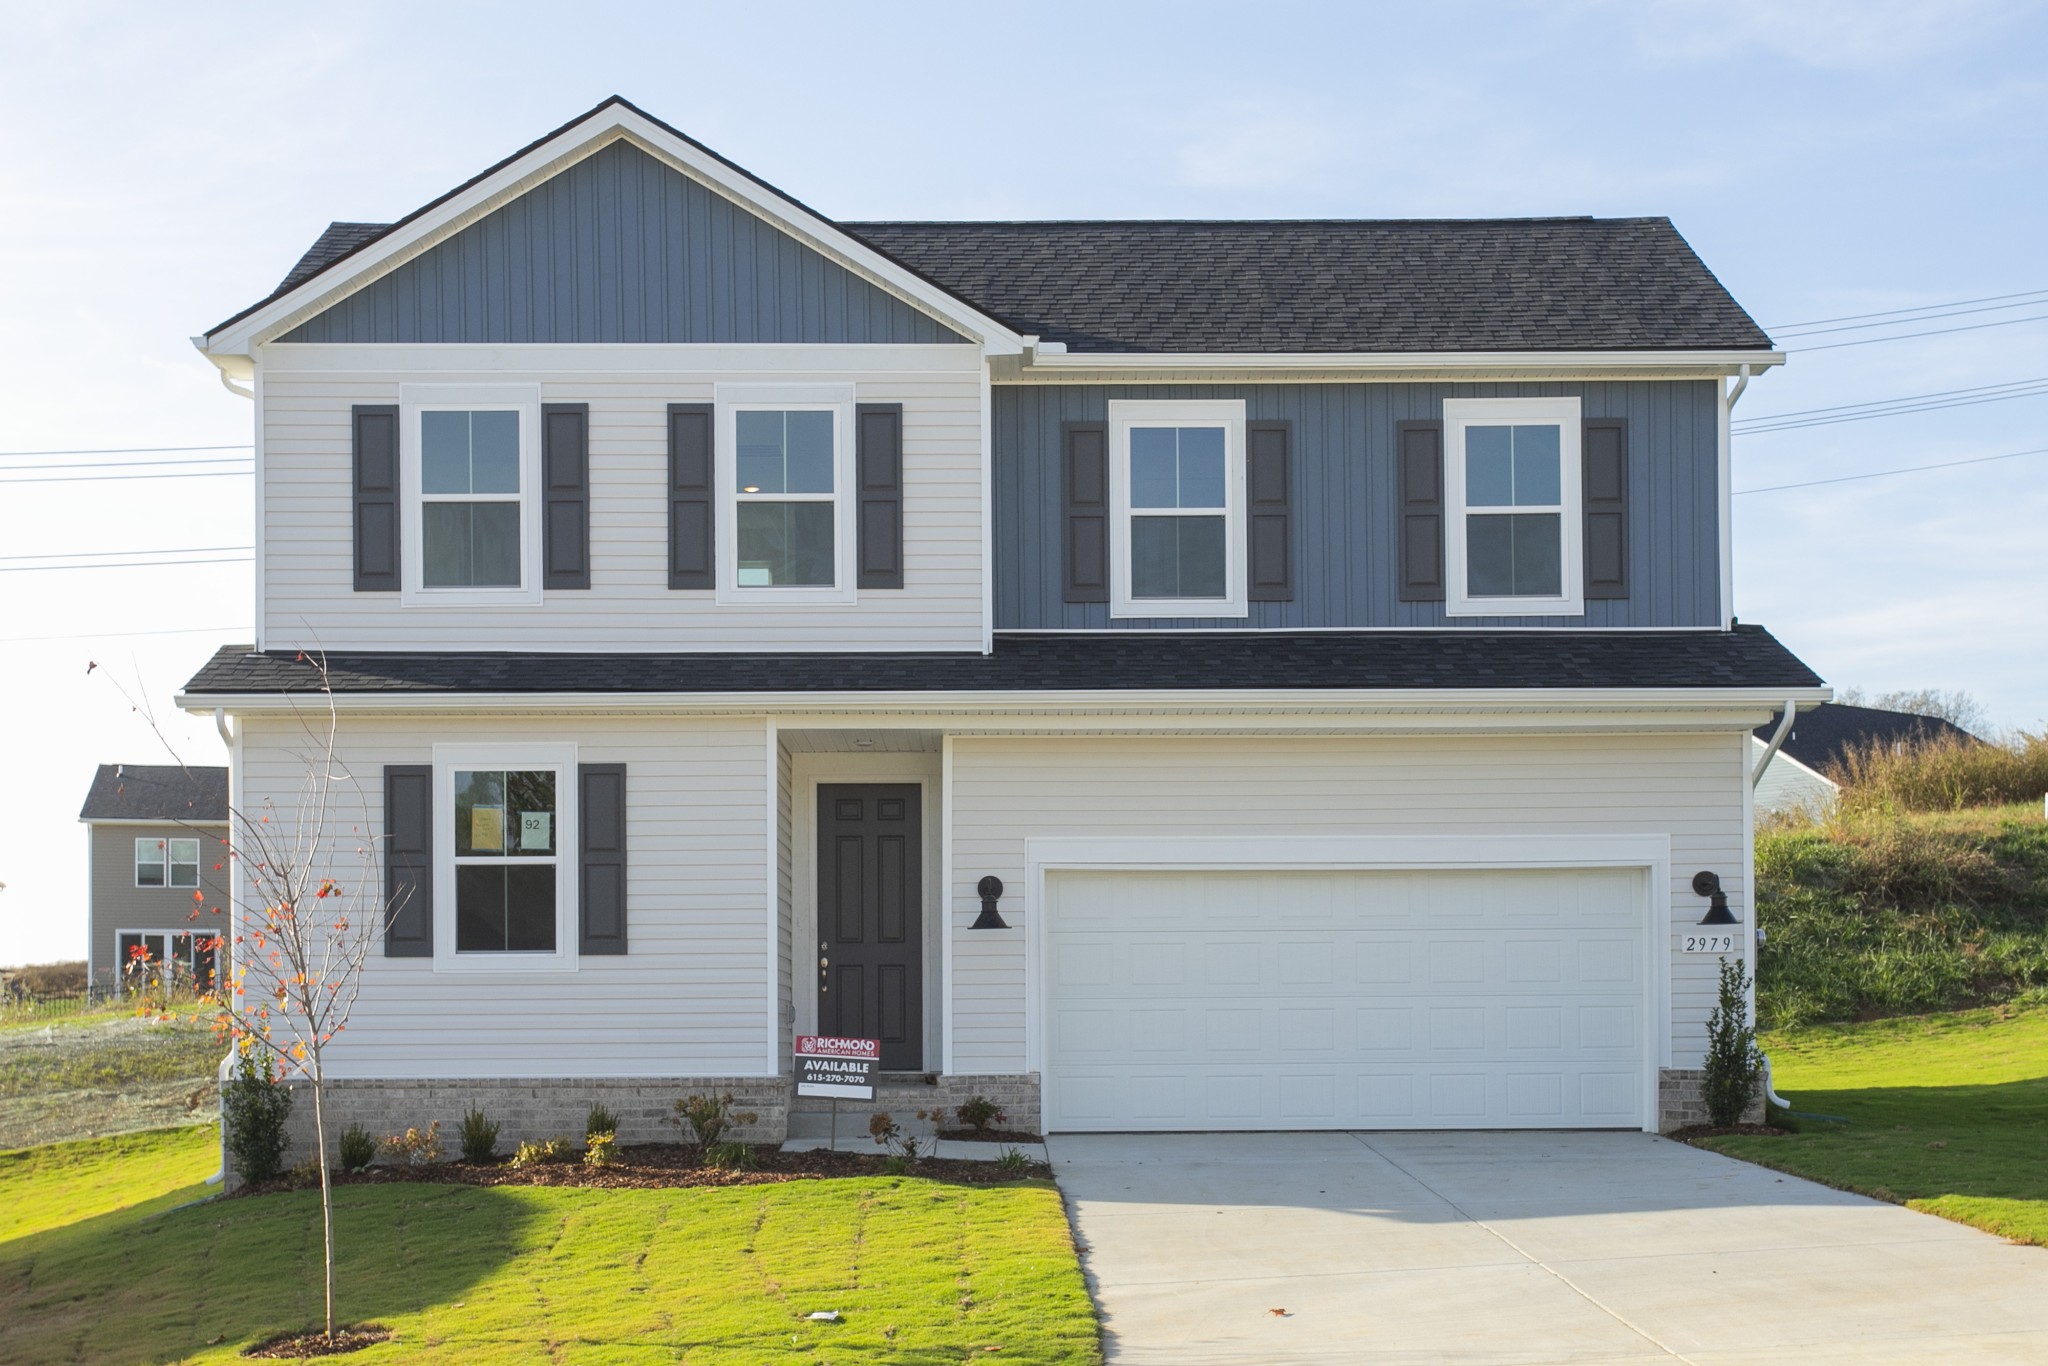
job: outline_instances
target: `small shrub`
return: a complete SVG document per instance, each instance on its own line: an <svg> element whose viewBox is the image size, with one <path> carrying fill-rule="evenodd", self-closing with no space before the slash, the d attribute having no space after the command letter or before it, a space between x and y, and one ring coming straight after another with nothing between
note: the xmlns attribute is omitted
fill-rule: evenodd
<svg viewBox="0 0 2048 1366"><path fill-rule="evenodd" d="M615 1133L607 1131L599 1131L587 1134L583 1162L587 1167L600 1168L611 1166L617 1161L618 1151Z"/></svg>
<svg viewBox="0 0 2048 1366"><path fill-rule="evenodd" d="M752 1146L732 1139L705 1146L703 1156L706 1165L719 1169L736 1171L753 1169L757 1163Z"/></svg>
<svg viewBox="0 0 2048 1366"><path fill-rule="evenodd" d="M978 1134L984 1134L993 1126L1007 1123L1007 1116L998 1104L987 1097L977 1094L969 1097L958 1106L957 1113L960 1120Z"/></svg>
<svg viewBox="0 0 2048 1366"><path fill-rule="evenodd" d="M1020 1148L1013 1146L1005 1146L997 1157L995 1164L998 1170L1013 1174L1022 1172L1028 1165L1028 1159Z"/></svg>
<svg viewBox="0 0 2048 1366"><path fill-rule="evenodd" d="M602 1134L615 1136L619 1126L618 1117L600 1102L592 1105L588 1112L585 1132L586 1138Z"/></svg>
<svg viewBox="0 0 2048 1366"><path fill-rule="evenodd" d="M885 1147L892 1161L898 1161L906 1166L918 1157L921 1146L919 1138L903 1129L888 1112L878 1112L870 1117L869 1131L875 1142Z"/></svg>
<svg viewBox="0 0 2048 1366"><path fill-rule="evenodd" d="M458 1131L460 1151L464 1162L482 1164L494 1161L500 1126L487 1118L480 1108L472 1104L463 1117Z"/></svg>
<svg viewBox="0 0 2048 1366"><path fill-rule="evenodd" d="M902 1156L890 1155L883 1158L883 1169L886 1174L900 1176L908 1174L910 1167L910 1159Z"/></svg>
<svg viewBox="0 0 2048 1366"><path fill-rule="evenodd" d="M224 1139L239 1178L252 1184L271 1180L285 1171L284 1158L290 1142L285 1127L294 1099L290 1088L283 1083L267 1050L255 1045L241 1051L235 1076L222 1088Z"/></svg>
<svg viewBox="0 0 2048 1366"><path fill-rule="evenodd" d="M720 1141L731 1127L755 1124L759 1117L751 1112L735 1112L733 1108L734 1098L730 1091L719 1095L692 1094L679 1099L674 1104L675 1114L672 1121L687 1129L698 1146L707 1149Z"/></svg>
<svg viewBox="0 0 2048 1366"><path fill-rule="evenodd" d="M522 1141L511 1161L511 1166L518 1168L567 1163L575 1159L575 1149L567 1139L556 1136L541 1141Z"/></svg>
<svg viewBox="0 0 2048 1366"><path fill-rule="evenodd" d="M439 1121L435 1120L424 1130L410 1127L401 1134L392 1135L384 1140L383 1151L396 1165L411 1167L433 1165L443 1158Z"/></svg>
<svg viewBox="0 0 2048 1366"><path fill-rule="evenodd" d="M365 1169L375 1160L379 1146L375 1137L359 1124L352 1124L340 1134L337 1147L340 1164L344 1170L353 1172Z"/></svg>
<svg viewBox="0 0 2048 1366"><path fill-rule="evenodd" d="M1703 1078L1703 1096L1712 1126L1719 1128L1739 1124L1760 1091L1762 1059L1755 1042L1755 1033L1749 1021L1746 994L1751 982L1741 961L1725 957L1720 965L1718 1002L1707 1023L1708 1045Z"/></svg>

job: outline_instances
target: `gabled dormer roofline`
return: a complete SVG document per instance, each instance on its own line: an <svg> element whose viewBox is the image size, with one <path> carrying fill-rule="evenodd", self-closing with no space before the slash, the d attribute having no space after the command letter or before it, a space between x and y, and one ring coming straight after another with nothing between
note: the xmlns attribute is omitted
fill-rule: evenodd
<svg viewBox="0 0 2048 1366"><path fill-rule="evenodd" d="M827 217L616 94L348 250L302 281L279 290L194 338L194 343L230 377L247 377L256 348L324 310L571 165L623 138L838 261L874 284L976 341L991 355L1017 355L1024 340L1010 328L888 254L843 231Z"/></svg>

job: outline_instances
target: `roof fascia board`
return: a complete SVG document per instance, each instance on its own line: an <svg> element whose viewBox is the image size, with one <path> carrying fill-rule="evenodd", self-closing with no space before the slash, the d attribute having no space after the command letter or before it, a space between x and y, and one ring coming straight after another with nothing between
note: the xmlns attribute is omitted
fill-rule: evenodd
<svg viewBox="0 0 2048 1366"><path fill-rule="evenodd" d="M998 380L1094 382L1119 374L1164 379L1208 377L1220 371L1252 376L1280 373L1340 373L1357 378L1394 380L1477 377L1538 379L1667 376L1704 378L1734 375L1746 366L1753 374L1785 363L1785 352L1773 351L1711 350L1687 351L1584 351L1357 353L1167 353L1053 352L1029 350L1014 374L998 373Z"/></svg>
<svg viewBox="0 0 2048 1366"><path fill-rule="evenodd" d="M1830 688L1771 688L1274 690L1006 691L795 693L369 693L335 692L330 699L336 711L504 712L591 709L624 713L668 712L888 714L966 716L1000 710L1071 715L1185 716L1191 713L1356 716L1406 712L1437 717L1507 713L1561 714L1624 710L1680 712L1697 720L1702 712L1775 710L1786 702L1820 703L1832 696ZM300 693L178 694L176 706L191 712L301 712L318 691Z"/></svg>
<svg viewBox="0 0 2048 1366"><path fill-rule="evenodd" d="M144 818L90 817L80 816L77 823L91 826L108 825L182 828L197 826L226 826L229 822L223 818Z"/></svg>
<svg viewBox="0 0 2048 1366"><path fill-rule="evenodd" d="M1023 340L1016 333L786 197L768 190L658 123L623 105L607 105L424 213L320 271L287 294L204 337L208 356L256 354L256 348L365 286L502 205L622 137L820 251L845 263L871 282L976 338L990 355L1020 354Z"/></svg>

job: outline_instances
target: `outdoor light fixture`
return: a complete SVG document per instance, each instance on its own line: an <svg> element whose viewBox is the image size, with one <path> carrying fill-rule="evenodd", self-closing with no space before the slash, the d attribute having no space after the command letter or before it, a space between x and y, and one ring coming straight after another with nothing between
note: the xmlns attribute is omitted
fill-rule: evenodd
<svg viewBox="0 0 2048 1366"><path fill-rule="evenodd" d="M1009 928L999 914L996 906L1005 888L1001 879L993 875L982 877L977 885L977 894L981 900L981 912L971 928L976 930Z"/></svg>
<svg viewBox="0 0 2048 1366"><path fill-rule="evenodd" d="M1730 910L1718 877L1714 872L1702 870L1694 875L1691 886L1696 895L1710 898L1709 910L1698 924L1704 925L1731 925L1740 923Z"/></svg>

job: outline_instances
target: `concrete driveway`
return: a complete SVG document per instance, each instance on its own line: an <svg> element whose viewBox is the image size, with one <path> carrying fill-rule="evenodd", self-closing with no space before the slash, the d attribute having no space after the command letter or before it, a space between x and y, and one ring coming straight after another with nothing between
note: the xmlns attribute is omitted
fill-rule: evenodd
<svg viewBox="0 0 2048 1366"><path fill-rule="evenodd" d="M2015 1246L1958 1224L1839 1192L1649 1135L1604 1133L1057 1136L1049 1147L1105 1320L1110 1360L1129 1363L1443 1362L2048 1362L2048 1250Z"/></svg>

